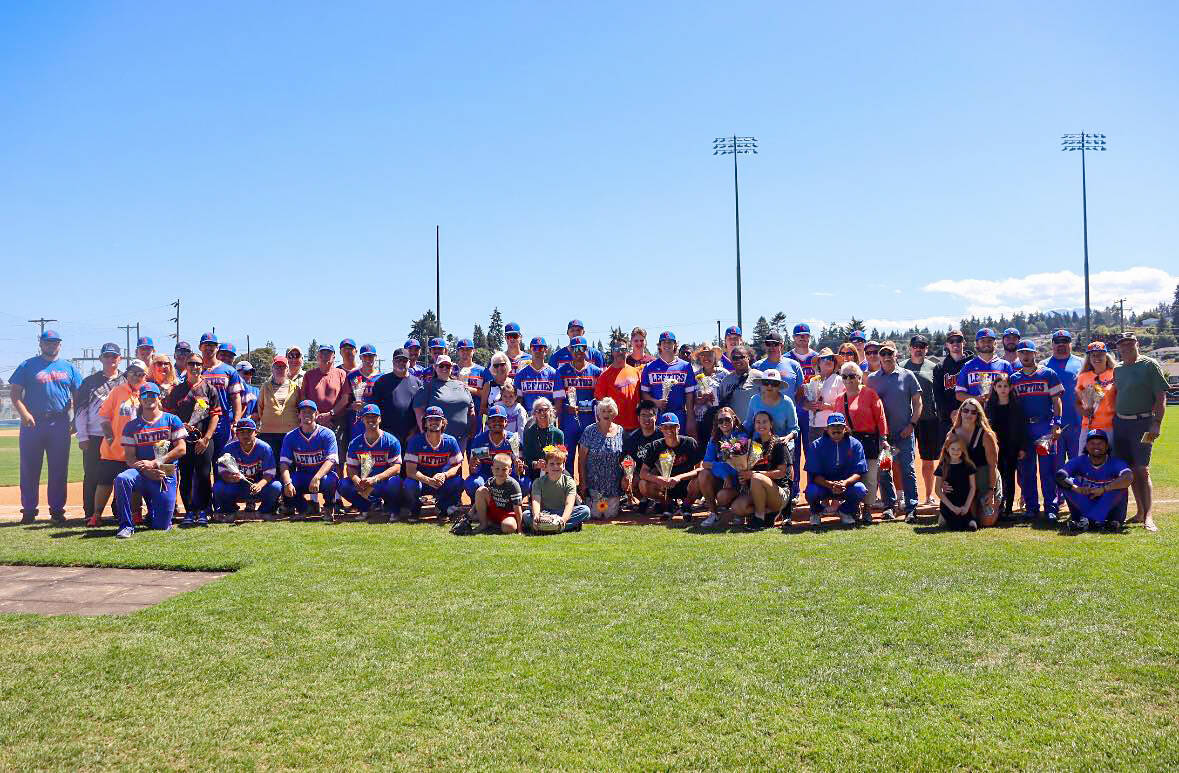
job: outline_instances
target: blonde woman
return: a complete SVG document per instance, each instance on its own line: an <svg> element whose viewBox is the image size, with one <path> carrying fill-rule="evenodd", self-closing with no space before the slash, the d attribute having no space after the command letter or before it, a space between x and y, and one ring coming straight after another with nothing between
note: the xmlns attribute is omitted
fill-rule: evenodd
<svg viewBox="0 0 1179 773"><path fill-rule="evenodd" d="M169 393L178 382L178 378L172 360L167 354L152 354L148 374L148 380L156 384L160 389L162 395L165 399Z"/></svg>
<svg viewBox="0 0 1179 773"><path fill-rule="evenodd" d="M1085 439L1090 429L1101 429L1112 435L1115 397L1113 390L1114 377L1113 372L1116 364L1105 343L1101 341L1094 341L1088 345L1084 364L1078 378L1074 397L1078 413L1082 418L1078 454L1083 455L1085 451ZM1104 395L1095 405L1087 407L1082 397L1091 385L1098 387L1104 391Z"/></svg>
<svg viewBox="0 0 1179 773"><path fill-rule="evenodd" d="M825 347L819 352L816 376L821 380L822 386L818 400L809 401L805 407L811 412L809 441L813 442L824 435L828 417L836 408L837 403L844 393L843 381L839 373L839 359L830 348Z"/></svg>
<svg viewBox="0 0 1179 773"><path fill-rule="evenodd" d="M968 454L976 469L976 498L974 507L978 513L979 526L992 526L998 521L999 515L1000 490L998 470L999 447L997 438L979 401L973 397L968 397L960 405L955 415L946 443L959 439L964 443Z"/></svg>

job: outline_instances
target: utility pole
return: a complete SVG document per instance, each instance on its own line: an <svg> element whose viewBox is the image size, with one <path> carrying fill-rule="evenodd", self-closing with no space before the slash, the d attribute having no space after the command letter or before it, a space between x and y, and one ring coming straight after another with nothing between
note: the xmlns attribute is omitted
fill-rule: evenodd
<svg viewBox="0 0 1179 773"><path fill-rule="evenodd" d="M1119 305L1119 332L1125 331L1124 312L1126 298L1118 298L1115 302Z"/></svg>
<svg viewBox="0 0 1179 773"><path fill-rule="evenodd" d="M180 339L180 306L181 302L179 298L170 304L176 311L175 316L169 320L175 322L175 331L172 336L177 343Z"/></svg>
<svg viewBox="0 0 1179 773"><path fill-rule="evenodd" d="M128 358L128 360L133 359L133 350L130 343L130 331L134 329L138 330L138 322L134 325L117 326L124 331L126 335L126 348L124 351L124 356Z"/></svg>
<svg viewBox="0 0 1179 773"><path fill-rule="evenodd" d="M721 328L721 320L717 320L717 345L723 348L724 346L724 341L722 337Z"/></svg>
<svg viewBox="0 0 1179 773"><path fill-rule="evenodd" d="M95 356L94 355L94 349L90 348L84 348L82 357L76 357L71 360L74 364L80 368L81 363L86 362L100 362L100 358ZM90 372L94 372L93 368Z"/></svg>
<svg viewBox="0 0 1179 773"><path fill-rule="evenodd" d="M736 240L737 310L737 325L743 328L742 315L742 275L740 253L739 194L737 157L742 154L758 154L758 141L756 137L741 137L733 135L729 137L719 137L714 139L713 150L713 155L733 155L734 170L734 204Z"/></svg>
<svg viewBox="0 0 1179 773"><path fill-rule="evenodd" d="M140 327L140 323L137 322L135 325L136 337L137 345L138 347L138 341L141 335Z"/></svg>
<svg viewBox="0 0 1179 773"><path fill-rule="evenodd" d="M57 322L60 320L54 319L38 318L40 319L32 319L27 321L34 324L39 324L40 328L40 334L44 333L46 324L52 322Z"/></svg>
<svg viewBox="0 0 1179 773"><path fill-rule="evenodd" d="M442 322L440 312L440 226L436 224L436 318L438 331L438 335L442 337Z"/></svg>
<svg viewBox="0 0 1179 773"><path fill-rule="evenodd" d="M246 351L245 353L248 359L248 354L252 351L250 343L251 339L249 334L247 334Z"/></svg>
<svg viewBox="0 0 1179 773"><path fill-rule="evenodd" d="M1092 341L1090 303L1089 270L1089 262L1087 236L1087 193L1085 159L1085 151L1106 151L1106 135L1098 133L1090 133L1082 132L1078 134L1068 134L1062 135L1061 150L1073 151L1080 150L1082 166L1082 199L1083 221L1084 276L1085 298L1086 343Z"/></svg>

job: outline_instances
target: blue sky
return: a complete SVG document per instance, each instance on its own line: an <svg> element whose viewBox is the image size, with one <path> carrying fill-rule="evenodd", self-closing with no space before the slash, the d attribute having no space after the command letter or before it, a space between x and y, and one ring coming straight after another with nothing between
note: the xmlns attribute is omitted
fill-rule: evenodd
<svg viewBox="0 0 1179 773"><path fill-rule="evenodd" d="M137 321L159 341L171 331L169 301L183 298L182 334L191 340L213 324L224 337L290 344L352 336L390 352L433 298L434 225L442 225L443 322L464 336L496 306L532 334L561 335L569 316L583 317L595 339L615 324L675 329L682 339L704 339L735 318L731 164L710 154L712 137L733 132L759 136L762 153L741 159L745 324L781 309L793 320L945 321L973 311L1078 305L1081 255L1079 158L1057 150L1061 132L1105 131L1111 148L1089 163L1090 242L1095 304L1123 294L1142 306L1170 297L1179 273L1179 159L1175 4L1009 3L921 5L850 3L818 10L780 4L334 4L266 3L134 4L6 4L0 12L0 253L8 290L0 314L0 373L6 376L31 347L34 316L57 318L69 354L123 336L116 326Z"/></svg>

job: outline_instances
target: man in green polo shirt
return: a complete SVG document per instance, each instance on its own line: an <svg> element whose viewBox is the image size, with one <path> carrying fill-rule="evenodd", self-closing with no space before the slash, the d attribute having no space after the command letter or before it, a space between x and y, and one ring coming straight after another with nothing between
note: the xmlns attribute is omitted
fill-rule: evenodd
<svg viewBox="0 0 1179 773"><path fill-rule="evenodd" d="M1114 368L1115 414L1113 421L1114 455L1128 463L1133 471L1132 489L1136 503L1137 513L1131 522L1142 522L1148 531L1158 531L1151 515L1152 485L1149 468L1153 443L1159 436L1165 411L1165 398L1168 384L1161 365L1157 360L1139 354L1138 342L1133 332L1123 332L1117 343L1121 363Z"/></svg>

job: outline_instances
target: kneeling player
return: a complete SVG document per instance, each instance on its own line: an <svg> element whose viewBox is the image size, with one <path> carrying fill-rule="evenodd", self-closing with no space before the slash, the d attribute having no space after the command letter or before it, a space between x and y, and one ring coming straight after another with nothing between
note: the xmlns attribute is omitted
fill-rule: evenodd
<svg viewBox="0 0 1179 773"><path fill-rule="evenodd" d="M430 406L425 409L423 420L424 433L416 434L409 439L405 452L406 474L403 486L403 502L414 518L419 516L422 505L422 497L427 494L434 495L438 518L440 524L457 508L463 490L462 467L462 452L456 438L444 432L447 423L443 411L437 406Z"/></svg>
<svg viewBox="0 0 1179 773"><path fill-rule="evenodd" d="M149 382L139 388L140 411L139 416L127 423L123 429L121 441L128 469L119 474L114 480L115 508L119 523L118 538L125 539L134 535L134 525L131 514L132 494L139 494L147 502L151 528L165 530L171 529L177 491L176 461L185 455L187 430L178 417L161 410L160 390L157 385Z"/></svg>
<svg viewBox="0 0 1179 773"><path fill-rule="evenodd" d="M502 533L508 534L518 532L523 522L522 511L522 491L519 482L510 476L512 465L512 456L501 453L494 456L492 462L492 477L487 483L479 487L475 494L475 510L480 530L487 530L491 524L497 524Z"/></svg>
<svg viewBox="0 0 1179 773"><path fill-rule="evenodd" d="M351 439L347 455L347 474L339 483L340 496L358 509L361 519L376 504L391 518L397 513L402 496L402 481L400 474L402 460L400 443L395 436L380 429L381 410L377 405L369 403L360 410L359 416L365 431Z"/></svg>
<svg viewBox="0 0 1179 773"><path fill-rule="evenodd" d="M283 485L283 494L286 505L296 508L291 520L301 520L308 507L314 510L319 506L315 496L322 493L324 502L323 517L324 522L333 522L335 494L339 479L333 469L339 460L335 434L325 426L317 424L318 405L310 400L304 400L298 404L299 426L287 433L281 449L279 474Z"/></svg>
<svg viewBox="0 0 1179 773"><path fill-rule="evenodd" d="M237 503L260 500L261 504L260 517L264 520L274 520L277 503L282 492L282 485L275 480L277 470L274 454L269 444L257 439L257 428L253 419L243 418L235 426L236 439L226 445L223 455L217 461L217 478L213 487L213 497L224 522L233 523L237 509ZM191 512L180 525L189 526L194 525ZM224 456L229 456L234 463L230 464Z"/></svg>
<svg viewBox="0 0 1179 773"><path fill-rule="evenodd" d="M1127 463L1109 455L1109 439L1105 430L1095 429L1087 433L1084 455L1072 458L1056 474L1056 480L1068 502L1071 519L1066 526L1073 531L1085 531L1092 525L1104 525L1107 529L1121 530L1126 518L1128 499L1127 491L1132 483L1132 473Z"/></svg>

